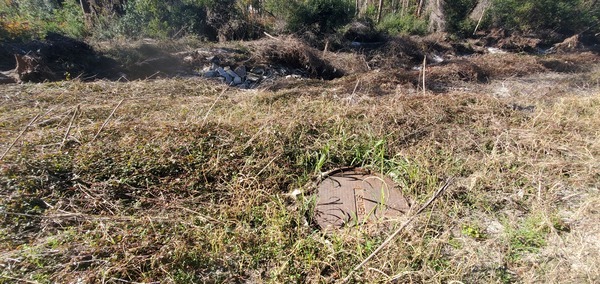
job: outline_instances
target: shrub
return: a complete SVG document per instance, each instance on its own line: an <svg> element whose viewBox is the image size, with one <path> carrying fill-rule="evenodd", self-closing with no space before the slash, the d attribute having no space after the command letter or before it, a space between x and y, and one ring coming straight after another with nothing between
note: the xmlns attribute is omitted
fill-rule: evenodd
<svg viewBox="0 0 600 284"><path fill-rule="evenodd" d="M287 17L287 26L289 30L294 32L307 31L312 31L322 34L332 32L339 27L349 23L353 18L355 13L354 2L349 0L305 0L307 1L293 2L289 3L290 7Z"/></svg>
<svg viewBox="0 0 600 284"><path fill-rule="evenodd" d="M389 14L383 18L380 24L378 25L378 29L382 31L392 35L397 34L415 34L422 35L427 33L427 24L426 20L416 17L413 13L409 13L404 15L396 14Z"/></svg>
<svg viewBox="0 0 600 284"><path fill-rule="evenodd" d="M60 9L55 9L53 14L54 22L56 25L56 29L51 32L61 32L72 37L79 38L83 38L87 33L84 21L84 16L82 11L77 3L73 1L65 1ZM46 31L50 33L50 30Z"/></svg>
<svg viewBox="0 0 600 284"><path fill-rule="evenodd" d="M184 29L190 31L194 29L196 22L196 18L205 13L203 5L187 5L182 1L141 0L127 1L124 8L125 14L120 20L119 29L120 33L130 37L146 36L150 37L163 38L175 35L179 30ZM199 14L190 16L186 11L193 11Z"/></svg>
<svg viewBox="0 0 600 284"><path fill-rule="evenodd" d="M552 30L560 33L567 34L578 33L592 26L594 19L594 11L585 7L586 1L582 0L495 0L491 12L493 25L499 27L527 32L532 32L544 30Z"/></svg>
<svg viewBox="0 0 600 284"><path fill-rule="evenodd" d="M474 9L477 4L477 0L457 0L453 1L448 1L445 7L446 16L447 24L447 28L448 32L455 34L459 36L466 36L473 32L476 24L474 21L469 18L469 13Z"/></svg>
<svg viewBox="0 0 600 284"><path fill-rule="evenodd" d="M247 19L237 6L235 0L172 0L168 1L156 0L129 0L125 5L125 14L120 20L119 33L131 37L138 37L142 36L160 38L174 37L189 34L197 35L210 40L217 40L245 39L252 36L252 31L248 28Z"/></svg>
<svg viewBox="0 0 600 284"><path fill-rule="evenodd" d="M33 38L42 37L46 34L52 32L59 32L74 37L80 38L86 35L85 27L83 21L83 14L78 5L74 2L69 1L47 0L23 0L19 1L5 1L0 7L0 19L3 23L4 36L12 38Z"/></svg>

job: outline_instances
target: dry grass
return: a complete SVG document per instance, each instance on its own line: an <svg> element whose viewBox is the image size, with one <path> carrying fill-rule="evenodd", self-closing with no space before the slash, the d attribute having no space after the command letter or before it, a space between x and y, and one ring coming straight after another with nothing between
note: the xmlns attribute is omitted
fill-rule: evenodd
<svg viewBox="0 0 600 284"><path fill-rule="evenodd" d="M254 61L265 64L286 66L288 68L294 68L306 70L311 78L316 78L329 80L343 76L343 71L337 69L328 62L322 58L321 52L311 47L302 41L291 36L277 38L260 40L248 44L252 51Z"/></svg>
<svg viewBox="0 0 600 284"><path fill-rule="evenodd" d="M239 283L336 282L367 256L394 230L349 228L329 235L318 230L311 219L313 179L322 171L349 165L361 165L392 176L415 205L425 200L447 177L456 176L456 182L431 210L419 218L391 244L356 274L352 282L435 283L458 281L466 283L557 282L599 282L598 203L600 199L600 88L593 84L599 73L593 68L584 73L559 75L543 82L554 89L549 95L531 87L525 94L514 90L503 96L494 96L495 80L487 85L464 83L468 91L455 91L440 95L410 95L410 89L391 79L389 92L375 93L373 73L326 82L301 81L281 91L229 90L200 79L176 79L119 83L102 81L91 83L70 82L5 86L0 91L0 150L6 149L34 116L41 114L1 163L0 188L0 283L23 281L46 283L55 282L120 283L124 281L174 283ZM94 136L120 101L124 100L95 141ZM80 111L74 117L66 144L60 147L77 105ZM297 200L288 196L295 188L305 190ZM519 82L526 87L534 77L522 77Z"/></svg>

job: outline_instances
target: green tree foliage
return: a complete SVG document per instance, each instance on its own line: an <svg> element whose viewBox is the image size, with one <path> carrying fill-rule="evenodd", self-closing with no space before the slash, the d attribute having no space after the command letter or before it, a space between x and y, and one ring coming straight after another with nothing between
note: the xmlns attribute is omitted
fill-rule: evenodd
<svg viewBox="0 0 600 284"><path fill-rule="evenodd" d="M201 33L205 32L206 24L206 9L208 4L212 4L207 1L179 0L131 0L126 2L124 9L125 14L120 20L119 32L129 37L145 36L163 38L173 36L184 31L190 33Z"/></svg>
<svg viewBox="0 0 600 284"><path fill-rule="evenodd" d="M210 40L221 40L244 39L253 37L256 32L250 28L248 16L244 11L246 2L242 1L227 0L128 0L124 8L125 15L120 19L118 32L129 37L144 37L167 38L185 35L197 35ZM255 28L260 29L256 24Z"/></svg>
<svg viewBox="0 0 600 284"><path fill-rule="evenodd" d="M79 38L86 35L83 13L79 7L78 1L40 0L5 0L0 3L0 21L3 31L4 36L15 38L30 38L41 37L50 32L60 32L70 36Z"/></svg>
<svg viewBox="0 0 600 284"><path fill-rule="evenodd" d="M196 35L211 40L248 39L262 33L265 26L294 33L308 31L317 34L332 33L355 18L355 10L359 2L359 18L375 20L378 1L357 0L92 0L0 0L0 38L29 38L42 37L49 32L57 32L79 38L90 35L99 38L110 38L115 36L169 38L187 35ZM526 32L552 31L567 35L581 32L600 33L600 5L598 0L492 0L492 5L486 12L480 29L497 28ZM427 1L411 0L404 1L384 0L382 4L383 17L377 28L390 34L426 34L428 18ZM461 36L469 36L477 23L468 17L480 0L446 0L443 9L447 32Z"/></svg>
<svg viewBox="0 0 600 284"><path fill-rule="evenodd" d="M355 12L354 2L350 0L321 0L287 1L271 1L271 7L275 7L278 12L282 12L283 2L287 3L288 7L288 12L284 12L289 30L295 32L309 30L320 33L325 33L332 32L337 28L348 23L353 19Z"/></svg>
<svg viewBox="0 0 600 284"><path fill-rule="evenodd" d="M461 36L465 36L473 32L476 23L469 18L470 12L474 9L477 4L478 0L456 0L454 1L447 1L445 9L447 22L447 26L448 32Z"/></svg>
<svg viewBox="0 0 600 284"><path fill-rule="evenodd" d="M544 30L552 30L560 33L567 34L577 33L589 28L593 28L594 20L597 27L598 12L598 8L594 9L585 4L594 1L574 0L494 0L493 7L491 13L493 26L514 30L529 32Z"/></svg>
<svg viewBox="0 0 600 284"><path fill-rule="evenodd" d="M427 33L427 24L426 20L418 17L411 13L405 14L395 13L384 16L380 24L377 26L379 30L391 35L400 34L412 34L423 35Z"/></svg>

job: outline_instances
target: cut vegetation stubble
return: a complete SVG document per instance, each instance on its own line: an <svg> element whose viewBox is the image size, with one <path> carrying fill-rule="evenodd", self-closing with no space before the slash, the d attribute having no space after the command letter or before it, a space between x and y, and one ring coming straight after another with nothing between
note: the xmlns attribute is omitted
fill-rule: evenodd
<svg viewBox="0 0 600 284"><path fill-rule="evenodd" d="M391 243L353 275L352 282L443 282L458 280L466 283L515 282L595 282L600 276L598 205L600 198L600 99L597 85L588 96L557 91L574 89L567 82L553 86L553 92L531 96L515 94L499 98L484 92L451 92L444 95L407 96L400 91L382 96L335 88L336 81L312 83L310 88L273 91L226 90L200 79L170 79L157 81L29 84L3 86L0 110L0 150L17 141L1 162L0 200L0 284L20 280L43 283L56 282L118 283L123 281L176 283L289 282L328 282L343 278L382 243L395 228L350 228L332 233L319 232L312 219L314 179L322 172L341 166L355 165L379 171L393 178L415 205L423 202L451 175L457 179L427 214L421 215ZM596 71L586 73L592 83L600 74ZM292 198L288 193L301 188L305 193ZM38 115L20 138L14 139Z"/></svg>

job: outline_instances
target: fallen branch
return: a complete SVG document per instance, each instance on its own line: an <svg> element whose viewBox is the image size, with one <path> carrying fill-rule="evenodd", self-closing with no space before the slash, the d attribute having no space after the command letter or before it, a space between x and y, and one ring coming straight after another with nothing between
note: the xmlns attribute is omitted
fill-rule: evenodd
<svg viewBox="0 0 600 284"><path fill-rule="evenodd" d="M121 99L121 100L117 105L112 111L100 128L94 137L91 141L92 142L96 140L96 139L99 135L103 129L108 123L110 119L114 114L116 111L120 106L123 103L124 99Z"/></svg>
<svg viewBox="0 0 600 284"><path fill-rule="evenodd" d="M412 216L406 221L392 234L374 251L366 258L362 262L352 269L348 275L343 279L342 283L347 283L350 279L354 272L355 272L363 266L378 253L386 246L405 228L421 213L428 207L449 187L453 180L451 177L444 185L437 190L431 198Z"/></svg>
<svg viewBox="0 0 600 284"><path fill-rule="evenodd" d="M31 127L34 122L41 116L41 114L37 114L28 124L20 133L0 157L0 161L2 161L9 151L18 141L27 130L30 126Z"/></svg>
<svg viewBox="0 0 600 284"><path fill-rule="evenodd" d="M79 111L80 107L80 105L77 105L76 109L74 111L70 121L66 132L63 138L60 148L63 149L65 145L71 130L72 126L73 123L76 116Z"/></svg>

